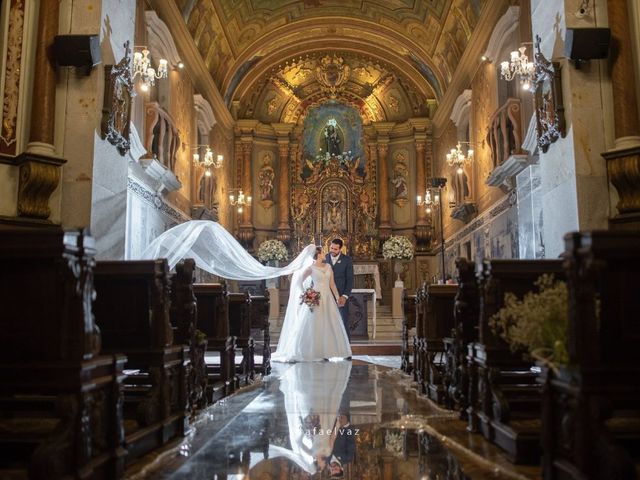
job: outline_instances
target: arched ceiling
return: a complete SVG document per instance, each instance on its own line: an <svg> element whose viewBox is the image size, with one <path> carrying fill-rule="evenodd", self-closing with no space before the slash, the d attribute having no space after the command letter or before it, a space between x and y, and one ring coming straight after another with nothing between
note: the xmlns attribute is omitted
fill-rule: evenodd
<svg viewBox="0 0 640 480"><path fill-rule="evenodd" d="M409 115L423 115L427 100L441 98L454 73L476 25L485 0L174 0L181 11L193 40L206 66L228 107L238 101L242 115L255 114L260 108L257 102L273 102L266 110L274 114L274 101L269 92L279 90L277 103L287 104L288 111L279 109L276 121L293 120L302 113L305 107L326 98L327 88L318 69L336 69L335 64L323 65L322 58L331 58L348 70L348 77L332 95L336 100L358 106L366 120L390 119L398 101L404 102ZM383 98L382 91L390 95Z"/></svg>

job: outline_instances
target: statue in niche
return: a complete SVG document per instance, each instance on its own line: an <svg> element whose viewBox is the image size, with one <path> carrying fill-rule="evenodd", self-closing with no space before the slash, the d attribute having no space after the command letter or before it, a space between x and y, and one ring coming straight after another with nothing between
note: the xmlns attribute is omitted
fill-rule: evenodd
<svg viewBox="0 0 640 480"><path fill-rule="evenodd" d="M394 171L391 181L394 187L394 193L393 200L398 206L402 207L408 203L408 170L404 155L402 153L398 153L395 158Z"/></svg>
<svg viewBox="0 0 640 480"><path fill-rule="evenodd" d="M215 202L215 195L217 188L217 183L214 175L207 176L205 171L200 178L198 196L198 200L204 205L208 208L212 208Z"/></svg>
<svg viewBox="0 0 640 480"><path fill-rule="evenodd" d="M270 208L273 204L273 195L275 172L271 164L272 157L270 153L266 153L263 158L261 168L258 175L260 191L260 195L261 205L266 208Z"/></svg>
<svg viewBox="0 0 640 480"><path fill-rule="evenodd" d="M454 193L454 201L456 206L462 205L466 203L470 195L470 191L468 183L468 177L466 173L463 168L462 173L456 173L453 177L451 183Z"/></svg>
<svg viewBox="0 0 640 480"><path fill-rule="evenodd" d="M337 156L342 153L341 146L341 140L338 134L337 128L337 123L335 119L330 119L325 128L324 134L325 138L325 151L331 156Z"/></svg>

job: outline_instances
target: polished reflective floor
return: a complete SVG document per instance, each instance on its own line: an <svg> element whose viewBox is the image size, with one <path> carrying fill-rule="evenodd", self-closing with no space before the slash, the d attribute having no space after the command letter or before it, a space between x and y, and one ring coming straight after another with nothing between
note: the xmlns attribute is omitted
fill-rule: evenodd
<svg viewBox="0 0 640 480"><path fill-rule="evenodd" d="M393 479L440 479L539 478L539 468L513 467L497 448L466 432L463 423L450 413L415 395L406 376L388 367L356 360L352 361L288 364L275 364L273 373L258 384L210 408L195 422L192 434L179 445L129 471L129 478L180 479L302 479L306 478ZM390 357L377 363L392 365L396 360Z"/></svg>

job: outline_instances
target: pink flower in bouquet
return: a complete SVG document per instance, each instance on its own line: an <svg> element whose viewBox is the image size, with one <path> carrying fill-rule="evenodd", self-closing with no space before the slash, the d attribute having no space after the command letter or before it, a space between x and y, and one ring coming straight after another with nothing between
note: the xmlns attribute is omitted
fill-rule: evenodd
<svg viewBox="0 0 640 480"><path fill-rule="evenodd" d="M313 311L313 307L319 305L320 293L309 286L303 293L300 298L300 304L306 304Z"/></svg>

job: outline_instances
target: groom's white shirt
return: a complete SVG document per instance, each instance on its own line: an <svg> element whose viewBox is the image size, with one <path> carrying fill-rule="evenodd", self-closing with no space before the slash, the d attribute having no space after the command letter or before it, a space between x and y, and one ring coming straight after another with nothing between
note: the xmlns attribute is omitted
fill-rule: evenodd
<svg viewBox="0 0 640 480"><path fill-rule="evenodd" d="M335 265L338 260L340 256L340 254L336 255L337 256L330 255L331 259L332 265Z"/></svg>

